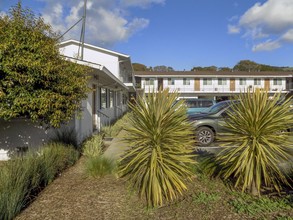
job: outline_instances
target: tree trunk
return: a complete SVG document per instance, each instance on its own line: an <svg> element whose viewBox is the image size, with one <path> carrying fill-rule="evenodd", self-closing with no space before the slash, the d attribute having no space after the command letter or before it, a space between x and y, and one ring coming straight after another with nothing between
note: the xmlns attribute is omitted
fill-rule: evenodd
<svg viewBox="0 0 293 220"><path fill-rule="evenodd" d="M250 193L255 196L258 196L259 195L259 191L256 185L256 183L254 179L253 178L250 189Z"/></svg>

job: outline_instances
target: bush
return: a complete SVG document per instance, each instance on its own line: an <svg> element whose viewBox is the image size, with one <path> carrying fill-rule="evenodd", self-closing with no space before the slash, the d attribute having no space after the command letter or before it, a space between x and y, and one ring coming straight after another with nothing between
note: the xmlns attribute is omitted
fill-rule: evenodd
<svg viewBox="0 0 293 220"><path fill-rule="evenodd" d="M175 103L177 97L177 93L169 93L169 89L150 94L146 97L139 97L135 105L131 103L129 105L132 110L132 117L129 117L129 122L124 126L127 133L124 138L130 147L120 162L119 169L120 176L128 177L133 186L138 190L140 195L146 198L148 206L159 206L163 204L163 199L170 200L176 199L183 191L187 189L186 182L193 175L190 165L194 163L193 156L193 132L191 124L187 121L186 108L181 101Z"/></svg>
<svg viewBox="0 0 293 220"><path fill-rule="evenodd" d="M58 144L50 144L38 153L32 153L22 158L16 158L7 162L1 167L0 174L0 219L13 219L22 209L26 207L37 194L59 174L63 170L69 166L73 165L77 160L79 156L78 152L71 147L64 147L64 145Z"/></svg>
<svg viewBox="0 0 293 220"><path fill-rule="evenodd" d="M85 163L85 168L86 172L89 176L98 177L102 177L108 174L113 174L116 169L116 165L115 161L109 158L103 157L101 154L100 156L96 156L88 157Z"/></svg>
<svg viewBox="0 0 293 220"><path fill-rule="evenodd" d="M83 147L83 155L87 156L88 157L95 157L100 155L104 147L104 144L101 135L95 135L93 136L84 142Z"/></svg>
<svg viewBox="0 0 293 220"><path fill-rule="evenodd" d="M235 186L242 186L243 191L247 189L251 193L255 195L259 195L262 186L273 187L279 192L283 184L289 184L285 175L279 167L280 163L284 161L289 161L292 150L292 143L290 139L290 133L285 131L293 125L293 112L289 112L289 100L279 105L280 94L276 94L270 101L268 93L262 90L250 91L249 89L247 92L239 95L239 103L231 106L232 111L228 113L228 117L226 121L226 127L229 133L221 138L225 142L227 146L234 146L224 149L216 158L216 164L219 164L221 168L219 173L224 179L235 178Z"/></svg>
<svg viewBox="0 0 293 220"><path fill-rule="evenodd" d="M63 144L67 146L73 146L76 150L80 150L80 146L78 143L76 130L75 132L74 128L62 128L64 129L55 130L54 138L53 136L50 141Z"/></svg>

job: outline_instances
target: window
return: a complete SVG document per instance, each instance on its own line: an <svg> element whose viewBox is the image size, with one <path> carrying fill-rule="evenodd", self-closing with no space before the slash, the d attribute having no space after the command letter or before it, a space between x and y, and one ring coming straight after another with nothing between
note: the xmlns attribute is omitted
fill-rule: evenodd
<svg viewBox="0 0 293 220"><path fill-rule="evenodd" d="M100 102L100 109L104 109L107 108L107 89L103 88L100 88L100 97L101 95Z"/></svg>
<svg viewBox="0 0 293 220"><path fill-rule="evenodd" d="M242 85L246 85L246 79L244 78L240 78L239 80L239 84Z"/></svg>
<svg viewBox="0 0 293 220"><path fill-rule="evenodd" d="M149 83L149 85L152 85L153 87L154 83L154 78L150 78Z"/></svg>
<svg viewBox="0 0 293 220"><path fill-rule="evenodd" d="M123 93L122 98L123 105L126 105L127 103L127 97L125 93L124 95Z"/></svg>
<svg viewBox="0 0 293 220"><path fill-rule="evenodd" d="M172 78L168 78L168 85L175 85L175 80Z"/></svg>
<svg viewBox="0 0 293 220"><path fill-rule="evenodd" d="M218 78L218 85L227 85L227 80L222 78Z"/></svg>
<svg viewBox="0 0 293 220"><path fill-rule="evenodd" d="M203 85L212 85L212 79L210 79L204 78L203 81Z"/></svg>
<svg viewBox="0 0 293 220"><path fill-rule="evenodd" d="M254 85L261 85L261 79L254 79Z"/></svg>
<svg viewBox="0 0 293 220"><path fill-rule="evenodd" d="M114 91L111 91L110 89L109 94L110 100L109 107L112 108L114 107Z"/></svg>
<svg viewBox="0 0 293 220"><path fill-rule="evenodd" d="M282 79L273 79L273 85L282 85Z"/></svg>
<svg viewBox="0 0 293 220"><path fill-rule="evenodd" d="M149 78L145 78L145 85L150 85L150 79Z"/></svg>
<svg viewBox="0 0 293 220"><path fill-rule="evenodd" d="M183 85L190 85L190 79L184 78L183 79Z"/></svg>

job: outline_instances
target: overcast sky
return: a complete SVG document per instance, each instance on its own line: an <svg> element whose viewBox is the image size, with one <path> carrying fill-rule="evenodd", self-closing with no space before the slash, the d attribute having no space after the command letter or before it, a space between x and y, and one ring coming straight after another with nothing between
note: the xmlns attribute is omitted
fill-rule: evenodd
<svg viewBox="0 0 293 220"><path fill-rule="evenodd" d="M219 67L232 67L240 60L247 59L264 64L280 66L293 66L293 0L263 0L257 1L249 0L114 0L87 0L87 7L86 34L85 42L130 55L133 62L138 62L150 66L163 65L170 66L177 70L189 70L195 66L206 66L215 65ZM82 17L83 9L83 0L22 0L23 5L32 9L36 14L40 14L53 26L54 30L63 33ZM5 14L11 6L16 4L18 0L0 0L0 14ZM80 40L81 24L64 36L64 40L72 38L73 39Z"/></svg>

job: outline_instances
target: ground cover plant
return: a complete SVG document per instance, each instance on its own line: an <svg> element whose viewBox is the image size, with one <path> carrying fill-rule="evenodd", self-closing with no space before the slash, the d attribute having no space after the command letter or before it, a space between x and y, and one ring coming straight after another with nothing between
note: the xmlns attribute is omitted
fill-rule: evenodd
<svg viewBox="0 0 293 220"><path fill-rule="evenodd" d="M133 113L124 129L127 133L124 139L130 147L126 152L119 165L119 176L128 178L141 197L145 198L149 207L161 206L164 200L168 201L174 200L187 189L186 183L193 175L190 169L190 165L194 163L192 152L194 148L192 137L193 133L191 125L187 120L186 109L182 101L175 103L178 93L170 93L168 89L152 93L145 97L138 97L137 102L128 104Z"/></svg>
<svg viewBox="0 0 293 220"><path fill-rule="evenodd" d="M98 134L99 135L94 135L84 142L83 147L83 154L85 157L85 162L84 164L87 175L95 177L102 177L108 174L111 174L115 172L116 168L116 162L110 158L105 157L102 153L103 153L104 144L103 142L102 135Z"/></svg>
<svg viewBox="0 0 293 220"><path fill-rule="evenodd" d="M31 202L44 187L53 181L56 176L65 169L75 163L79 157L79 153L71 147L62 145L60 144L50 143L37 153L32 153L23 157L14 158L8 161L1 167L0 172L0 219L12 219L24 208L28 206Z"/></svg>
<svg viewBox="0 0 293 220"><path fill-rule="evenodd" d="M280 98L280 94L275 94L273 98L269 100L269 95L265 90L248 90L248 91L239 95L239 103L231 106L231 110L228 114L225 125L229 132L228 134L222 136L221 140L227 142L222 146L234 146L228 147L214 157L215 164L219 167L219 175L226 179L234 178L235 182L235 186L241 186L243 192L246 190L255 195L260 195L262 186L272 187L279 192L284 184L290 185L290 178L281 169L278 165L282 162L290 161L290 156L292 156L292 142L290 138L291 133L286 131L293 125L293 112L289 112L289 100L285 101L279 105Z"/></svg>

